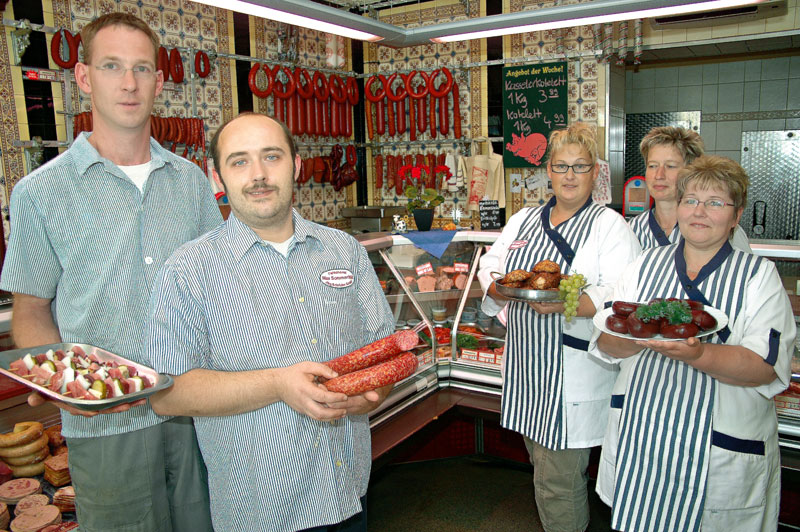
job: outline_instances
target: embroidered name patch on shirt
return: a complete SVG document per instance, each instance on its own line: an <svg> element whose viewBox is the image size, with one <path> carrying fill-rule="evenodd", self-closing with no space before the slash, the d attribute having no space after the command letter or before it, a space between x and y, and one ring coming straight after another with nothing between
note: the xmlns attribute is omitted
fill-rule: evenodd
<svg viewBox="0 0 800 532"><path fill-rule="evenodd" d="M329 270L321 274L320 277L321 282L326 285L335 288L344 288L350 286L354 283L354 276L352 272L348 270L342 269L340 270Z"/></svg>
<svg viewBox="0 0 800 532"><path fill-rule="evenodd" d="M513 250L518 249L524 247L528 244L528 240L517 240L513 242L509 245L509 250Z"/></svg>

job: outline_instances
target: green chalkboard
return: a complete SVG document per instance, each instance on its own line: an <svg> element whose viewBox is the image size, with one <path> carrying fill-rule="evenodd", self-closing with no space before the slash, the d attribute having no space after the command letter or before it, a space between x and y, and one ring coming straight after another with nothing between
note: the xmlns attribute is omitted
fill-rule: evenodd
<svg viewBox="0 0 800 532"><path fill-rule="evenodd" d="M568 76L566 62L551 63L503 68L503 131L504 141L503 160L505 168L538 167L543 163L549 134L552 130L565 127L567 123Z"/></svg>

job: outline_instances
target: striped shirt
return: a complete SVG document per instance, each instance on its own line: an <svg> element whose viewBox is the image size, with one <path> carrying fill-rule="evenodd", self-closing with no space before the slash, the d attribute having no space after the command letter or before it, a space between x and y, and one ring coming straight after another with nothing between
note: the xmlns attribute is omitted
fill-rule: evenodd
<svg viewBox="0 0 800 532"><path fill-rule="evenodd" d="M197 166L165 150L151 139L152 168L143 193L116 165L101 156L88 141L88 134L81 134L67 151L21 180L14 188L11 200L11 233L0 286L3 290L54 300L52 308L62 341L91 344L141 363L149 295L161 266L175 249L218 225L222 219L207 180ZM66 437L93 437L124 433L149 427L163 421L146 405L121 413L88 418L62 413L63 433Z"/></svg>
<svg viewBox="0 0 800 532"><path fill-rule="evenodd" d="M677 222L669 234L665 233L656 220L654 207L647 211L628 220L630 226L640 243L642 250L646 250L655 247L678 243L680 239L681 235ZM748 253L752 253L749 243L747 234L738 224L730 241L734 249L740 250Z"/></svg>
<svg viewBox="0 0 800 532"><path fill-rule="evenodd" d="M198 367L219 371L240 371L287 366L308 360L322 362L346 353L392 333L395 322L366 251L354 238L340 231L309 222L294 212L294 239L285 258L232 214L224 225L181 248L168 260L151 301L151 319L146 352L156 370L177 376ZM367 416L350 416L332 423L318 421L296 412L282 401L239 415L194 418L198 439L208 469L212 517L216 529L230 531L293 530L338 523L361 510L359 498L366 493L371 465L370 431Z"/></svg>

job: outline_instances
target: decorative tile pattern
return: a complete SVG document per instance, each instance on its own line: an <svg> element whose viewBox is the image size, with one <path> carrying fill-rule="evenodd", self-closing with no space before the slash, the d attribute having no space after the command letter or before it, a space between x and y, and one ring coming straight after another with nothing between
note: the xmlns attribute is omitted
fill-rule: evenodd
<svg viewBox="0 0 800 532"><path fill-rule="evenodd" d="M0 207L2 211L2 218L3 234L7 237L10 229L8 220L9 204L12 189L15 183L25 175L23 149L13 147L13 140L18 137L16 133L19 129L19 118L16 111L16 102L13 88L11 63L8 59L10 43L7 42L5 30L0 35L0 57L4 58L0 63L0 119L3 130L13 134L0 135L0 164L2 164L2 174L0 178L2 182L0 198Z"/></svg>
<svg viewBox="0 0 800 532"><path fill-rule="evenodd" d="M456 66L481 61L481 41L472 41L438 44L433 43L394 50L383 46L367 44L365 56L366 72L390 73L397 70L425 69L429 70L448 65L459 87L459 101L461 113L462 136L467 138L481 135L481 112L484 101L481 84L481 68L455 69ZM424 4L418 8L410 8L402 12L386 9L381 15L380 21L400 26L413 27L468 18L460 1L446 5L428 6ZM433 153L439 155L460 148L464 154L463 144L453 144L452 121L452 103L449 110L450 134L444 139L440 133L432 140L429 132L417 134L417 140L431 141L424 144L403 144L409 141L409 133L392 137L385 135L380 141L397 141L396 145L372 150L373 158L380 153L384 155L410 155ZM443 225L454 207L467 201L467 191L461 191L455 194L444 191L445 202L437 208L434 228ZM384 177L384 189L374 190L370 205L404 205L408 199L395 193L395 188L389 191ZM470 2L469 18L479 16L479 4ZM369 175L374 182L374 159L369 162ZM376 133L375 140L380 140Z"/></svg>

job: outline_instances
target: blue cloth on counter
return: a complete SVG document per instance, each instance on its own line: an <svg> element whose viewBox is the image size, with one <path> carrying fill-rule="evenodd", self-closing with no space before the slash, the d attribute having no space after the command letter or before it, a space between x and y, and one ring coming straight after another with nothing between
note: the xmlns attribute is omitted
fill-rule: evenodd
<svg viewBox="0 0 800 532"><path fill-rule="evenodd" d="M456 233L456 230L432 230L430 231L412 231L403 235L407 238L417 247L426 251L440 260Z"/></svg>

